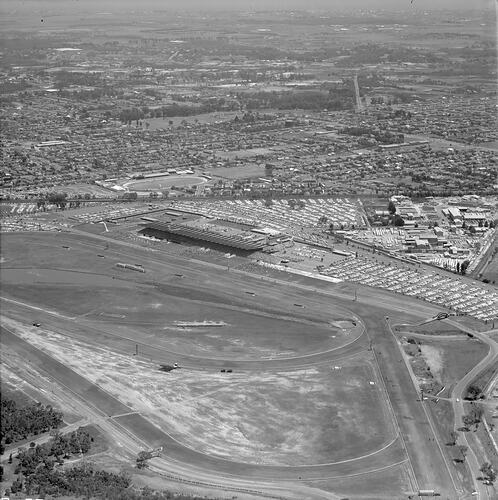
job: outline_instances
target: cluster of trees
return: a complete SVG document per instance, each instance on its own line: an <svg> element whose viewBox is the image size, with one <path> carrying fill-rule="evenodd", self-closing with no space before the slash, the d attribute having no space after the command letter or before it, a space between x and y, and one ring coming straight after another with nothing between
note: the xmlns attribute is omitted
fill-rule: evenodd
<svg viewBox="0 0 498 500"><path fill-rule="evenodd" d="M469 260L464 260L462 263L458 262L456 268L456 273L458 274L465 275L470 262Z"/></svg>
<svg viewBox="0 0 498 500"><path fill-rule="evenodd" d="M155 491L147 487L139 489L133 487L130 477L125 474L117 474L95 469L93 465L85 463L79 466L64 470L46 467L45 465L40 466L35 472L27 477L18 477L13 483L10 490L6 492L8 495L20 493L40 497L75 497L92 498L106 500L202 500L207 498L175 493L167 491Z"/></svg>
<svg viewBox="0 0 498 500"><path fill-rule="evenodd" d="M296 109L323 110L336 111L353 109L353 97L352 90L348 89L344 89L331 92L324 92L315 90L303 91L266 92L264 91L248 94L239 93L238 98L245 105L248 110L261 109L277 109L281 110Z"/></svg>
<svg viewBox="0 0 498 500"><path fill-rule="evenodd" d="M67 87L72 85L91 86L100 86L104 81L103 75L99 73L83 72L71 72L63 70L57 72L53 75L55 78L55 84L57 88L62 87Z"/></svg>
<svg viewBox="0 0 498 500"><path fill-rule="evenodd" d="M64 496L94 498L126 498L123 494L130 486L131 482L130 478L121 474L116 474L94 469L90 464L65 470L58 469L44 463L29 475L24 477L20 476L13 483L10 490L10 494L23 493L40 497L53 496L53 497Z"/></svg>
<svg viewBox="0 0 498 500"><path fill-rule="evenodd" d="M494 483L497 477L497 474L493 467L490 463L487 462L483 464L479 470L483 473L483 475L482 479L487 482L492 483Z"/></svg>
<svg viewBox="0 0 498 500"><path fill-rule="evenodd" d="M16 405L15 401L1 398L1 416L0 439L3 454L5 444L6 445L17 442L50 430L59 427L62 423L62 413L55 410L50 406L46 406L36 403L20 408Z"/></svg>
<svg viewBox="0 0 498 500"><path fill-rule="evenodd" d="M137 122L146 118L186 117L191 116L219 111L229 111L238 110L238 104L227 102L223 97L199 104L180 104L175 102L171 104L165 105L155 108L150 108L146 106L140 107L135 107L121 110L117 118L123 123L130 124L134 121Z"/></svg>
<svg viewBox="0 0 498 500"><path fill-rule="evenodd" d="M482 407L476 404L472 404L470 411L461 418L465 426L469 427L475 424L476 428L481 421L483 413Z"/></svg>
<svg viewBox="0 0 498 500"><path fill-rule="evenodd" d="M404 135L401 133L396 133L385 130L381 130L374 128L366 126L357 126L355 127L346 127L340 130L340 133L353 136L371 136L379 143L385 144L404 143Z"/></svg>
<svg viewBox="0 0 498 500"><path fill-rule="evenodd" d="M495 226L495 221L491 220L492 221L484 220L486 221L480 220L478 222L478 227L483 228L481 227L490 228L494 228ZM470 233L475 233L476 231L475 226L469 225L471 226L467 226L466 222L464 221L462 225L463 230L464 229L468 229Z"/></svg>
<svg viewBox="0 0 498 500"><path fill-rule="evenodd" d="M70 458L73 455L87 453L91 448L93 439L88 432L81 428L66 435L58 433L47 443L40 445L33 445L33 442L28 449L20 449L17 458L18 462L15 469L14 473L17 474L21 473L26 476L33 474L38 469L41 464L48 469L52 469L55 463L62 464L64 459Z"/></svg>
<svg viewBox="0 0 498 500"><path fill-rule="evenodd" d="M396 207L393 201L391 200L388 205L388 211L390 215L390 219L393 225L397 227L401 227L405 224L404 220L400 215L396 213Z"/></svg>
<svg viewBox="0 0 498 500"><path fill-rule="evenodd" d="M481 388L475 385L470 385L467 389L465 399L471 400L475 400L480 398L482 394Z"/></svg>
<svg viewBox="0 0 498 500"><path fill-rule="evenodd" d="M381 44L369 43L356 45L352 50L350 54L336 62L336 66L345 67L356 66L360 64L369 64L385 62L411 62L415 63L419 62L428 63L440 62L440 58L436 56L428 50L419 49Z"/></svg>

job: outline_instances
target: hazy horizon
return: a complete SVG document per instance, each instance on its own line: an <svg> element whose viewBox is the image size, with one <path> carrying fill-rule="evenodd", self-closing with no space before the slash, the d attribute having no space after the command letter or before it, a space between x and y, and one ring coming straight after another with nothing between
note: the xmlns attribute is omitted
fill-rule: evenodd
<svg viewBox="0 0 498 500"><path fill-rule="evenodd" d="M0 6L4 9L13 10L23 10L27 8L44 9L58 8L62 5L66 8L74 8L78 11L87 8L97 8L101 10L132 9L136 8L164 10L173 9L177 10L188 9L202 10L219 9L251 11L256 10L312 10L355 9L390 9L401 10L406 8L434 10L442 9L467 10L485 10L492 9L494 5L493 0L353 0L139 0L47 0L0 0Z"/></svg>

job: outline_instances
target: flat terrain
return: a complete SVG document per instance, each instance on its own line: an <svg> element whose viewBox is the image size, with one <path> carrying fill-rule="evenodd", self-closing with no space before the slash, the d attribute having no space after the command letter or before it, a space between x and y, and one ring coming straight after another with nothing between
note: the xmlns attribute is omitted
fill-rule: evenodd
<svg viewBox="0 0 498 500"><path fill-rule="evenodd" d="M7 326L18 333L27 341L43 350L50 352L52 356L123 402L126 406L107 406L96 389L90 396L84 384L78 389L109 415L127 414L132 409L139 412L179 441L200 451L242 461L271 464L276 463L295 465L333 462L357 457L361 454L375 451L395 440L395 432L387 408L383 407L378 381L366 355L332 367L327 364L289 372L237 373L202 372L183 369L167 373L158 372L157 364L140 360L133 356L112 353L105 349L92 348L79 341L34 327L23 331L16 322L6 321ZM370 409L368 413L362 410L366 407Z"/></svg>
<svg viewBox="0 0 498 500"><path fill-rule="evenodd" d="M125 243L106 241L97 235L37 234L10 234L3 237L2 288L2 344L30 361L31 366L63 386L75 397L85 401L98 415L111 416L110 424L126 428L136 441L151 447L163 446L163 459L186 471L196 465L213 477L234 476L247 480L284 481L299 478L313 480L364 474L376 470L397 470L395 484L404 491L433 486L450 495L453 487L437 446L424 438L430 432L409 375L401 364L399 348L383 327L385 312L365 290L361 302L342 298L344 287L297 277L294 285L269 277L263 279L233 270L229 272L214 264L202 263ZM401 322L415 322L415 317L400 313L402 302L392 301L389 312ZM412 311L427 319L435 309L413 301ZM144 265L145 273L118 269L117 261ZM159 364L178 362L182 368L166 374L158 370ZM220 373L220 368L234 370L230 373ZM370 341L374 342L374 352L369 350Z"/></svg>
<svg viewBox="0 0 498 500"><path fill-rule="evenodd" d="M126 182L123 186L135 191L152 191L172 188L173 186L177 187L192 186L204 183L206 179L200 177L190 176L164 176L147 179Z"/></svg>

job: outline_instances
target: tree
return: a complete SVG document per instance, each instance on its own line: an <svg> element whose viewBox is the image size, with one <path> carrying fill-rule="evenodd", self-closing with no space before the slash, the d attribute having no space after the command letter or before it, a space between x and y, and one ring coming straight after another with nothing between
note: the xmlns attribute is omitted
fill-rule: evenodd
<svg viewBox="0 0 498 500"><path fill-rule="evenodd" d="M23 487L22 481L20 478L16 478L16 480L12 483L11 488L10 487L12 493L15 494L22 491L22 487Z"/></svg>
<svg viewBox="0 0 498 500"><path fill-rule="evenodd" d="M484 475L485 480L486 480L492 483L496 480L497 475L495 471L490 463L486 462L479 469Z"/></svg>
<svg viewBox="0 0 498 500"><path fill-rule="evenodd" d="M393 201L391 200L388 205L388 210L391 215L394 215L396 212L396 207Z"/></svg>
<svg viewBox="0 0 498 500"><path fill-rule="evenodd" d="M477 404L473 403L469 412L469 413L465 414L462 418L463 423L467 426L478 425L481 421L483 411L481 406Z"/></svg>
<svg viewBox="0 0 498 500"><path fill-rule="evenodd" d="M478 386L474 385L470 385L467 389L466 399L475 400L481 395L481 390Z"/></svg>
<svg viewBox="0 0 498 500"><path fill-rule="evenodd" d="M137 464L137 468L141 469L149 467L147 462L151 457L152 459L152 453L148 451L140 451L137 456L136 460Z"/></svg>
<svg viewBox="0 0 498 500"><path fill-rule="evenodd" d="M394 226L400 227L404 226L405 223L403 219L400 215L396 214L394 217Z"/></svg>
<svg viewBox="0 0 498 500"><path fill-rule="evenodd" d="M457 455L454 459L455 462L459 463L463 463L465 460L466 455L468 450L467 446L463 445L459 445L458 447L457 445L456 451Z"/></svg>
<svg viewBox="0 0 498 500"><path fill-rule="evenodd" d="M450 431L450 438L448 443L446 443L450 446L455 446L457 440L458 434L454 431Z"/></svg>
<svg viewBox="0 0 498 500"><path fill-rule="evenodd" d="M59 209L64 209L66 205L67 193L61 192L63 193L52 193L48 194L47 199L48 203L55 204Z"/></svg>
<svg viewBox="0 0 498 500"><path fill-rule="evenodd" d="M273 205L273 200L270 198L266 198L264 204L266 208L271 208Z"/></svg>

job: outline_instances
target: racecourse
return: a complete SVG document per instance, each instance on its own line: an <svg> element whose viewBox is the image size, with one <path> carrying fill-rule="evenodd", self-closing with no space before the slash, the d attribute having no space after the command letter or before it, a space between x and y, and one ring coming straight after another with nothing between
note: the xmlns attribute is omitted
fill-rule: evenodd
<svg viewBox="0 0 498 500"><path fill-rule="evenodd" d="M2 315L32 329L31 322L39 320L43 328L87 344L91 348L104 348L121 355L132 356L137 348L140 358L156 362L179 363L185 371L199 376L226 368L252 376L361 363L372 366L372 379L380 397L376 406L369 402L357 413L378 414L385 424L376 428L384 437L375 448L367 448L358 440L355 456L299 465L263 465L235 459L205 453L173 437L175 429L161 428L142 412L136 410L71 366L58 360L56 354L43 351L10 327L2 330L2 343L24 354L40 370L64 386L77 397L103 412L111 421L151 447L163 446L163 460L205 471L212 476L279 482L299 479L312 480L359 475L403 464L408 478L407 489L426 488L435 489L450 498L457 498L452 479L426 415L417 400L418 396L400 355L396 340L387 333L384 317L388 314L401 322L412 322L432 316L438 310L413 300L362 289L360 300L352 301L350 291L343 286L294 277L288 282L279 274L264 277L159 252L147 251L135 245L84 234L12 234L4 238L2 272ZM176 323L181 320L222 321L230 326L184 332ZM143 264L146 273L118 270L114 264L119 261ZM201 316L187 313L201 310Z"/></svg>

